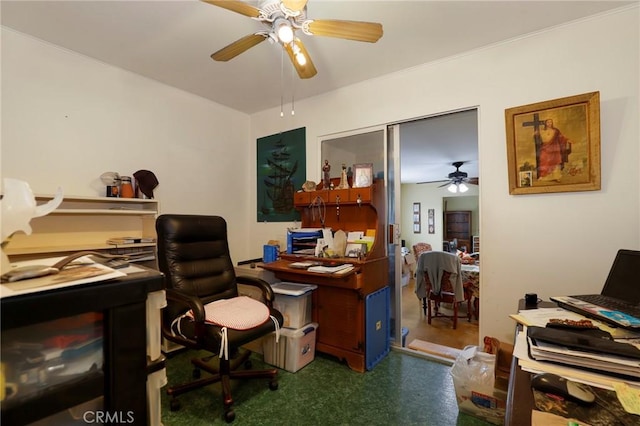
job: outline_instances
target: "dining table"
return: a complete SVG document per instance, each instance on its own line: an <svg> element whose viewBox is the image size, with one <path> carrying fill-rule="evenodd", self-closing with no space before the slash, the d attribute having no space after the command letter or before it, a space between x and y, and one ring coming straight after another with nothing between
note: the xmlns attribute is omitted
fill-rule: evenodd
<svg viewBox="0 0 640 426"><path fill-rule="evenodd" d="M465 298L472 299L473 309L472 315L479 320L479 307L480 291L479 287L480 273L480 266L477 264L461 264L461 273L463 286L465 294Z"/></svg>

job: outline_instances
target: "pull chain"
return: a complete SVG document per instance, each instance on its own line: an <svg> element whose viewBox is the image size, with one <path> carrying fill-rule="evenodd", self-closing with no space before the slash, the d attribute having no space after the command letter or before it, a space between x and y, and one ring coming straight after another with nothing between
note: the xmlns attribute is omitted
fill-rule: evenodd
<svg viewBox="0 0 640 426"><path fill-rule="evenodd" d="M294 103L295 87L294 88L295 80L294 67L291 67L291 88L292 92L291 97L291 115L294 116L295 114L295 107Z"/></svg>
<svg viewBox="0 0 640 426"><path fill-rule="evenodd" d="M339 223L340 219L340 195L336 196L336 210L337 220Z"/></svg>
<svg viewBox="0 0 640 426"><path fill-rule="evenodd" d="M281 54L281 81L280 85L281 97L281 106L280 117L284 117L283 107L284 101L284 82L283 84L284 76L284 49L283 47Z"/></svg>

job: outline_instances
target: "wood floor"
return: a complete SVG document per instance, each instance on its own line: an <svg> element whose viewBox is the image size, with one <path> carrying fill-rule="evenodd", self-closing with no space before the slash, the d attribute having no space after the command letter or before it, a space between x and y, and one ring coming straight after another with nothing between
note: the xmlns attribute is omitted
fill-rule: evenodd
<svg viewBox="0 0 640 426"><path fill-rule="evenodd" d="M478 345L479 341L478 334L478 322L475 318L469 323L466 318L459 318L456 329L452 329L452 320L445 318L432 319L431 325L427 324L427 319L423 312L421 303L417 298L415 294L415 281L411 279L408 285L402 288L402 326L409 329L409 333L406 338L407 345L414 339L418 339L433 343L440 345L461 349L468 345ZM466 314L466 305L462 308Z"/></svg>

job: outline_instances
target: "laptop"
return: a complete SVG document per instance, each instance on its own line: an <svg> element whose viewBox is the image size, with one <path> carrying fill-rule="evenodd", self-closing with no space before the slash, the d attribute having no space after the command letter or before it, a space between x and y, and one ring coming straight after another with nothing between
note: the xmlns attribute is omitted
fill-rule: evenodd
<svg viewBox="0 0 640 426"><path fill-rule="evenodd" d="M629 330L640 331L640 251L622 249L618 251L604 286L600 294L565 296L558 296L549 298L563 308L606 323Z"/></svg>

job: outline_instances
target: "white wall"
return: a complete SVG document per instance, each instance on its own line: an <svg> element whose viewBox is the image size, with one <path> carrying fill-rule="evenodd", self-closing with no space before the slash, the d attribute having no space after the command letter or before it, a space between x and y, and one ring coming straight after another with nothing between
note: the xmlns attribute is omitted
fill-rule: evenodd
<svg viewBox="0 0 640 426"><path fill-rule="evenodd" d="M296 116L280 119L278 109L264 111L251 116L251 139L302 126L307 128L308 180L320 181L319 136L478 106L479 114L480 198L482 253L480 336L491 335L508 342L513 338L513 322L508 318L525 292L536 292L544 298L560 293L599 292L618 248L640 249L640 170L638 117L639 35L638 10L635 6L453 58L373 80L308 100L296 102ZM510 196L508 190L505 124L505 108L585 93L601 91L602 190L589 192ZM282 233L284 224L252 224L250 232L256 241L254 252L258 253L257 242ZM254 196L250 208L256 209Z"/></svg>
<svg viewBox="0 0 640 426"><path fill-rule="evenodd" d="M249 152L256 148L249 138L249 116L179 90L8 30L2 29L2 139L1 152L2 176L27 180L35 193L53 193L60 184L68 195L104 196L104 187L98 178L104 171L116 171L124 175L131 175L139 169L148 169L155 173L160 183L154 192L163 213L217 214L226 218L229 224L230 244L234 259L241 260L248 257L247 221L255 219L255 215L249 216L249 188L254 187L255 178L249 179L255 163L248 163Z"/></svg>

